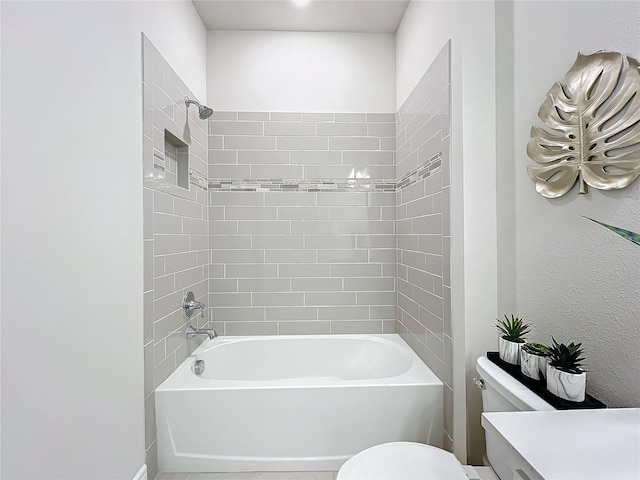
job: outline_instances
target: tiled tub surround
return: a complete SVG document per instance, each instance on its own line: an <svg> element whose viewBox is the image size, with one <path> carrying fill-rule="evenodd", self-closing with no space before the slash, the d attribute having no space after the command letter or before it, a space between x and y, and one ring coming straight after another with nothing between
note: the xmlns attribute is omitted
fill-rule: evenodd
<svg viewBox="0 0 640 480"><path fill-rule="evenodd" d="M447 46L397 114L339 113L216 112L207 125L198 120L194 110L189 112L190 189L187 197L171 183L174 164L165 159L165 145L155 138L160 131L187 123L182 98L190 93L168 66L152 56L155 65L145 63L145 137L145 386L147 417L147 462L153 479L156 458L152 385L158 385L194 347L182 339L185 323L174 308L187 287L208 304L208 317L222 335L349 333L400 333L444 383L446 447L451 447L452 427L449 193L449 87ZM171 132L184 142L185 129ZM208 144L208 162L202 160ZM175 157L184 151L176 146Z"/></svg>
<svg viewBox="0 0 640 480"><path fill-rule="evenodd" d="M157 470L154 391L196 347L200 340L187 341L184 334L187 322L182 316L180 305L185 291L193 290L198 300L207 301L209 252L208 240L207 153L207 123L199 119L197 107L186 110L183 97L193 95L147 38L143 36L143 172L144 268L144 356L145 382L146 461L149 479L154 478ZM204 326L206 318L192 318L192 325Z"/></svg>
<svg viewBox="0 0 640 480"><path fill-rule="evenodd" d="M366 192L346 193L336 192L243 192L211 192L210 223L212 257L209 302L215 327L225 335L341 333L395 333L395 291L396 257L394 228L395 210L395 192Z"/></svg>
<svg viewBox="0 0 640 480"><path fill-rule="evenodd" d="M396 228L398 252L397 290L398 306L398 331L444 383L445 419L445 447L452 449L452 419L453 394L452 385L452 355L450 249L451 242L450 221L450 206L449 67L449 45L447 44L400 109L397 116L397 189L396 193L397 215Z"/></svg>
<svg viewBox="0 0 640 480"><path fill-rule="evenodd" d="M395 167L395 114L330 113L217 112L210 123L209 152L209 220L211 256L209 302L215 327L225 335L345 333L393 333L396 329Z"/></svg>

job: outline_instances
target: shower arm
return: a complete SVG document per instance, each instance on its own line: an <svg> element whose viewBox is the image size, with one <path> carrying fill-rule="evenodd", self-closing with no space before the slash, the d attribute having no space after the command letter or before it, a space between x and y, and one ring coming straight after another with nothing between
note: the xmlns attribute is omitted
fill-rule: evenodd
<svg viewBox="0 0 640 480"><path fill-rule="evenodd" d="M194 104L200 107L202 106L198 101L189 99L188 95L184 97L185 103L185 104L187 107L191 104Z"/></svg>
<svg viewBox="0 0 640 480"><path fill-rule="evenodd" d="M205 120L209 118L213 114L213 110L205 105L203 105L197 101L189 99L189 97L185 96L185 103L187 110L191 104L197 105L199 113L199 117L201 120Z"/></svg>

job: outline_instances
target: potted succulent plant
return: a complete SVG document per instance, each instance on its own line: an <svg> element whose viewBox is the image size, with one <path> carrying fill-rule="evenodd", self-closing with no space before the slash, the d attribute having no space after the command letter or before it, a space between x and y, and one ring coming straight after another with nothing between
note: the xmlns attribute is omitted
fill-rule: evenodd
<svg viewBox="0 0 640 480"><path fill-rule="evenodd" d="M505 314L503 319L497 319L496 327L500 333L499 342L499 356L501 360L517 366L520 362L520 351L521 347L525 342L525 335L529 333L530 325L520 318L512 314L510 318Z"/></svg>
<svg viewBox="0 0 640 480"><path fill-rule="evenodd" d="M550 352L550 350L548 346L538 343L525 343L521 348L521 353L520 362L521 372L526 376L535 380L540 380L546 376L546 369Z"/></svg>
<svg viewBox="0 0 640 480"><path fill-rule="evenodd" d="M566 345L563 343L557 343L552 336L553 345L550 348L550 360L547 366L547 390L558 397L568 400L577 402L581 402L585 400L586 380L586 373L582 368L583 354L584 350L581 347L581 343L576 344L572 343Z"/></svg>

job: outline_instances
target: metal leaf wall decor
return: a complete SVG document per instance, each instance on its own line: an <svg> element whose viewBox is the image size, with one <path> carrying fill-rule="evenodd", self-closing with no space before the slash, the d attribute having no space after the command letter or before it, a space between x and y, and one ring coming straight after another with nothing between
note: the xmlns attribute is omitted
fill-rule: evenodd
<svg viewBox="0 0 640 480"><path fill-rule="evenodd" d="M579 53L574 64L565 76L565 84L556 83L549 91L537 114L547 128L532 127L530 140L527 147L528 156L541 165L527 166L529 176L536 185L537 192L547 198L560 197L569 191L578 180L580 186L579 193L587 193L588 185L603 190L620 189L626 187L640 175L640 64L636 59L614 52L598 52L591 55L583 55Z"/></svg>

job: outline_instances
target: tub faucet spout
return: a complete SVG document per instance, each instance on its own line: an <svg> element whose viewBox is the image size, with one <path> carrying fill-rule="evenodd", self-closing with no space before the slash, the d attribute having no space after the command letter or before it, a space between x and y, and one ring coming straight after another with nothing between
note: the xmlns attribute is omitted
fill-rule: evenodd
<svg viewBox="0 0 640 480"><path fill-rule="evenodd" d="M197 329L192 326L188 326L186 330L186 339L190 339L197 335L207 335L210 340L218 336L215 329Z"/></svg>

